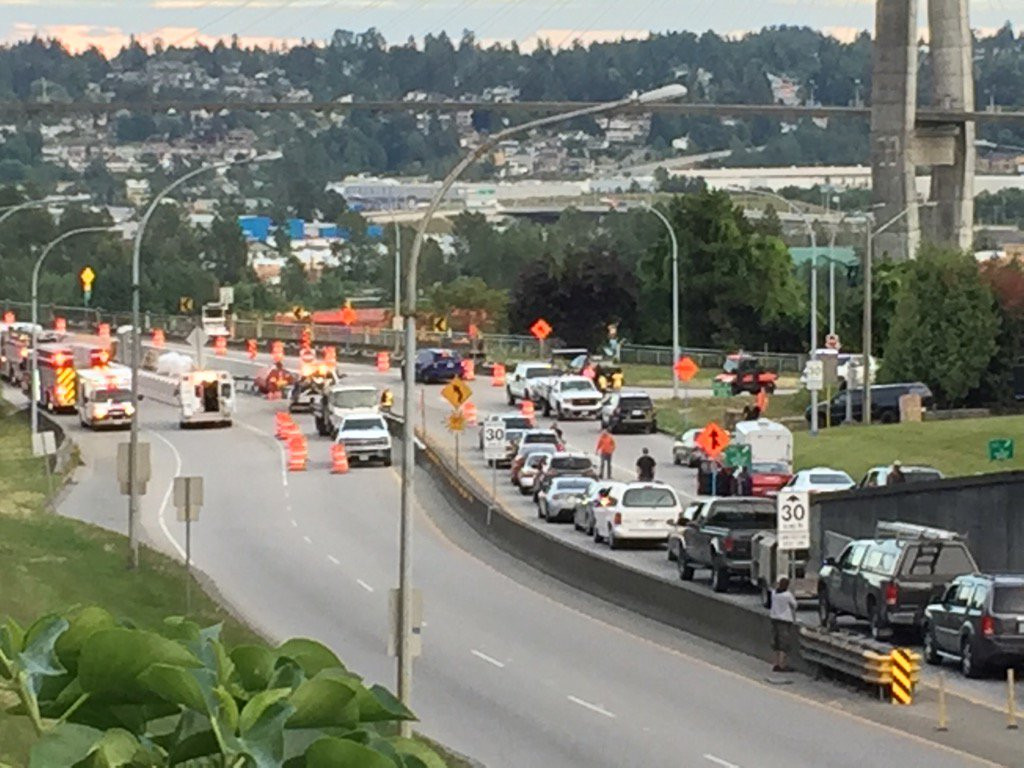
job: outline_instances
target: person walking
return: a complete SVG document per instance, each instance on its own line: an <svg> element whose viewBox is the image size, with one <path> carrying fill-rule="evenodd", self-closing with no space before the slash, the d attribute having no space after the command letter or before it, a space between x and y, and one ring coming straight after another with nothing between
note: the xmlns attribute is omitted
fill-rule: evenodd
<svg viewBox="0 0 1024 768"><path fill-rule="evenodd" d="M649 449L643 447L642 453L636 463L638 481L643 482L652 482L654 477L656 462L649 454Z"/></svg>
<svg viewBox="0 0 1024 768"><path fill-rule="evenodd" d="M599 457L599 479L612 479L612 462L616 444L614 439L608 430L602 430L597 442L596 450Z"/></svg>
<svg viewBox="0 0 1024 768"><path fill-rule="evenodd" d="M790 583L788 577L781 577L771 596L770 613L772 649L775 655L775 662L772 672L786 672L790 671L787 665L787 655L793 635L798 605L795 597L789 589Z"/></svg>

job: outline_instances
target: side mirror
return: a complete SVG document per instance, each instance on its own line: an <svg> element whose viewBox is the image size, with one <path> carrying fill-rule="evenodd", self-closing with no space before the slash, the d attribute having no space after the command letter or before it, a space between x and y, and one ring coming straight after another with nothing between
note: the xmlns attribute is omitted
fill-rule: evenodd
<svg viewBox="0 0 1024 768"><path fill-rule="evenodd" d="M829 566L835 567L838 563L834 557L827 557L824 561L824 565Z"/></svg>

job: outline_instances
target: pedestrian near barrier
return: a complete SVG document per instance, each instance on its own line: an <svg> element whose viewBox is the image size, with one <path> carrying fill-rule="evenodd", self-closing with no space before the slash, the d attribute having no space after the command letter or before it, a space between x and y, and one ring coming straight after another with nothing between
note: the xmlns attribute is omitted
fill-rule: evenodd
<svg viewBox="0 0 1024 768"><path fill-rule="evenodd" d="M616 444L614 439L609 431L603 430L600 435L597 442L596 451L600 459L599 478L612 480L612 462Z"/></svg>
<svg viewBox="0 0 1024 768"><path fill-rule="evenodd" d="M340 443L334 443L331 447L331 457L332 463L331 474L344 474L348 472L350 468L349 463L344 445Z"/></svg>
<svg viewBox="0 0 1024 768"><path fill-rule="evenodd" d="M491 383L492 387L504 387L506 382L506 367L502 364L495 363L492 369L492 379Z"/></svg>
<svg viewBox="0 0 1024 768"><path fill-rule="evenodd" d="M291 435L288 444L289 451L288 464L288 469L293 472L306 470L308 458L308 446L306 438L302 434Z"/></svg>
<svg viewBox="0 0 1024 768"><path fill-rule="evenodd" d="M796 613L798 606L797 600L789 588L790 583L788 577L781 577L771 596L770 614L771 628L771 641L772 649L775 655L772 671L777 672L788 672L787 659L787 654L790 649L794 629L796 621Z"/></svg>

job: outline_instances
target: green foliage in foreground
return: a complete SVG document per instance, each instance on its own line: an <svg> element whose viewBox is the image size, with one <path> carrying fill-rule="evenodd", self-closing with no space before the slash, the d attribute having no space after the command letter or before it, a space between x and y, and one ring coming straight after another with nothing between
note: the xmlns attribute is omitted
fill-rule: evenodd
<svg viewBox="0 0 1024 768"><path fill-rule="evenodd" d="M186 764L238 768L444 768L444 761L423 744L391 735L397 724L415 717L382 686L366 686L328 648L312 640L292 639L276 648L251 643L228 649L220 640L220 625L204 628L183 618L167 618L160 634L119 623L102 607L81 607L59 614L45 615L25 630L10 618L0 626L0 697L16 700L13 712L30 720L38 739L31 749L29 768L151 768Z"/></svg>

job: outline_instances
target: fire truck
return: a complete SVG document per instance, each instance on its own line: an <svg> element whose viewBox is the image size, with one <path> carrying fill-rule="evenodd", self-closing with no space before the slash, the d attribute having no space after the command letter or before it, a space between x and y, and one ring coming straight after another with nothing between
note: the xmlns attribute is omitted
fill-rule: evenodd
<svg viewBox="0 0 1024 768"><path fill-rule="evenodd" d="M131 394L131 369L121 365L113 364L98 367L78 369L78 396L77 408L81 424L93 429L122 427L129 428L134 410Z"/></svg>
<svg viewBox="0 0 1024 768"><path fill-rule="evenodd" d="M27 386L27 382L29 366L29 356L31 347L30 324L26 323L16 323L0 329L0 377L18 387Z"/></svg>
<svg viewBox="0 0 1024 768"><path fill-rule="evenodd" d="M74 363L74 352L72 347L58 343L47 343L38 345L37 356L37 365L39 381L38 403L51 412L75 412L77 403L77 374Z"/></svg>

